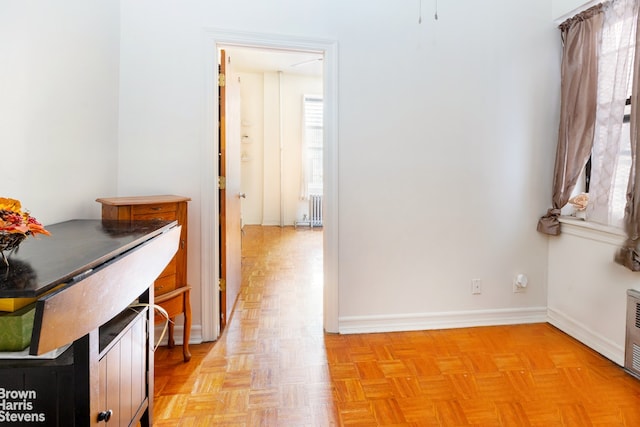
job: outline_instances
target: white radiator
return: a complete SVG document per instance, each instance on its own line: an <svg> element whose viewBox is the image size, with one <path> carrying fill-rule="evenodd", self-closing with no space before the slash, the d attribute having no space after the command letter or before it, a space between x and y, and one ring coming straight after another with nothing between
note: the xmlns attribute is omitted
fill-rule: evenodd
<svg viewBox="0 0 640 427"><path fill-rule="evenodd" d="M311 227L319 226L323 226L323 199L322 195L309 195L309 218Z"/></svg>
<svg viewBox="0 0 640 427"><path fill-rule="evenodd" d="M625 342L625 361L624 366L627 371L636 377L640 377L640 292L630 289L627 292L626 344Z"/></svg>

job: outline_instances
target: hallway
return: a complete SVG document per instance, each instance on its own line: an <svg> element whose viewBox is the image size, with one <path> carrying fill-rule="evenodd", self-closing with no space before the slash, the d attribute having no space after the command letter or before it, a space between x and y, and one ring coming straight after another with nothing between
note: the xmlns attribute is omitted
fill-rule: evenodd
<svg viewBox="0 0 640 427"><path fill-rule="evenodd" d="M234 314L218 342L192 346L192 361L183 364L181 347L156 351L154 426L312 426L316 427L337 426L584 426L589 425L640 426L640 382L626 373L618 366L548 324L540 324L355 335L324 335L322 328L322 231L317 229L245 226L243 254L243 284Z"/></svg>
<svg viewBox="0 0 640 427"><path fill-rule="evenodd" d="M218 342L191 346L193 355L190 363L182 364L179 357L181 347L170 350L161 347L156 354L155 416L154 426L201 426L224 425L268 426L335 425L330 378L326 359L322 320L322 229L244 226L242 272L243 283L234 313Z"/></svg>

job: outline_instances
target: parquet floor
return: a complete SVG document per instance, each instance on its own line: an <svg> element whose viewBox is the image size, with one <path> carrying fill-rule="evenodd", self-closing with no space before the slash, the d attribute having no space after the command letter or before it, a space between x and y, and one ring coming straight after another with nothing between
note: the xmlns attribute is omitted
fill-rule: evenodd
<svg viewBox="0 0 640 427"><path fill-rule="evenodd" d="M323 334L322 327L321 230L268 227L246 227L243 249L243 286L233 317L218 342L192 346L192 361L183 364L181 348L160 348L156 354L154 426L500 426L640 426L640 382L611 362L548 324L540 324L410 332L351 335Z"/></svg>

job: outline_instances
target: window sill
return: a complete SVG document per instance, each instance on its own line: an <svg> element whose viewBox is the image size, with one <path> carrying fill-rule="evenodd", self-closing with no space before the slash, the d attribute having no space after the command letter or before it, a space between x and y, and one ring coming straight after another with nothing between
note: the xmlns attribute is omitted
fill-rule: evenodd
<svg viewBox="0 0 640 427"><path fill-rule="evenodd" d="M624 230L616 227L607 226L587 221L571 216L562 216L558 219L562 225L561 230L561 234L567 234L587 239L601 242L618 246L624 243L626 236Z"/></svg>

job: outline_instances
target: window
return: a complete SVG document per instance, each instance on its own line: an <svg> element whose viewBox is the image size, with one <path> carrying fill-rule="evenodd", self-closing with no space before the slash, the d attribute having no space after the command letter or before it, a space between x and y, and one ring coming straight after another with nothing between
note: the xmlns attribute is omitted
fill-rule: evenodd
<svg viewBox="0 0 640 427"><path fill-rule="evenodd" d="M617 153L617 157L614 169L612 173L612 179L610 201L607 205L608 220L604 221L594 221L618 227L622 227L626 202L626 198L627 186L632 162L630 142L630 121L631 99L627 98L625 105L623 120L620 136L620 144ZM590 193L592 160L591 157L585 167L585 181L584 188L586 193ZM593 216L590 216L590 220L594 220Z"/></svg>
<svg viewBox="0 0 640 427"><path fill-rule="evenodd" d="M639 0L611 0L596 5L563 22L560 27L563 42L561 102L558 139L553 180L552 206L538 221L537 230L548 235L561 235L559 216L570 198L583 169L587 169L586 186L589 192L589 201L586 210L586 220L623 228L627 238L615 256L615 262L633 271L640 271L640 159L640 132L635 125L640 118L637 101L640 97L640 60L636 52L640 46L636 46ZM574 205L581 205L574 199Z"/></svg>
<svg viewBox="0 0 640 427"><path fill-rule="evenodd" d="M303 98L303 127L304 131L303 140L303 157L304 167L303 192L306 197L311 194L320 195L323 193L323 99L318 96L305 95Z"/></svg>
<svg viewBox="0 0 640 427"><path fill-rule="evenodd" d="M623 223L629 174L631 165L630 132L630 121L632 78L635 48L635 27L636 15L628 13L626 9L633 3L623 0L610 3L606 6L598 53L597 101L593 145L590 160L586 167L586 180L585 191L589 192L589 204L586 217L590 221L612 226L622 227Z"/></svg>

